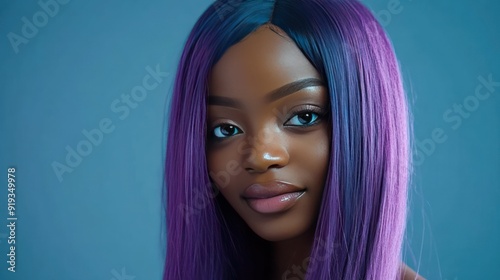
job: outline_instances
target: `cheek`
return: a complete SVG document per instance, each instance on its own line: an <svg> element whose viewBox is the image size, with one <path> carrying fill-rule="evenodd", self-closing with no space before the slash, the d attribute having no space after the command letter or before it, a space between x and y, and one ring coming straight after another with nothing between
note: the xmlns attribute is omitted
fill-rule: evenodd
<svg viewBox="0 0 500 280"><path fill-rule="evenodd" d="M318 160L317 159L318 168L324 171L325 173L328 167L330 155L330 148L331 142L330 137L328 132L326 131L321 134L319 138L320 140L318 144L317 143L316 148L313 153L315 154Z"/></svg>
<svg viewBox="0 0 500 280"><path fill-rule="evenodd" d="M325 127L325 130L318 131L301 140L296 146L300 147L294 151L294 155L297 157L296 161L300 166L302 170L306 171L304 175L308 178L309 185L322 186L326 177L329 163L330 151L330 139L328 131Z"/></svg>
<svg viewBox="0 0 500 280"><path fill-rule="evenodd" d="M235 178L242 173L243 170L239 161L237 161L235 156L233 152L229 149L221 149L216 151L207 151L207 164L209 175L212 180L223 194L229 188L228 187L236 181Z"/></svg>
<svg viewBox="0 0 500 280"><path fill-rule="evenodd" d="M219 149L216 151L207 151L207 165L210 179L216 186L220 193L228 202L232 207L236 209L239 195L238 190L238 177L243 171L243 169L238 161L236 161L234 153L228 149Z"/></svg>

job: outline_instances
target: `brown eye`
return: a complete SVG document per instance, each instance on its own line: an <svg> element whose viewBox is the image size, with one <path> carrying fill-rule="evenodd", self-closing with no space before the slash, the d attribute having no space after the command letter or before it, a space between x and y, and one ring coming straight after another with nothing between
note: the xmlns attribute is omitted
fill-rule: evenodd
<svg viewBox="0 0 500 280"><path fill-rule="evenodd" d="M242 132L237 126L229 124L221 124L213 129L212 133L214 137L219 138L225 138L236 135Z"/></svg>

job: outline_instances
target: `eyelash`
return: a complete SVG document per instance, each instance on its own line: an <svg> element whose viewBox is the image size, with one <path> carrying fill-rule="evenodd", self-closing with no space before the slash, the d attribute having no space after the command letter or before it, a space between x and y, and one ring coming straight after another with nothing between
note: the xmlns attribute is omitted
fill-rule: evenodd
<svg viewBox="0 0 500 280"><path fill-rule="evenodd" d="M294 128L305 128L316 125L324 119L326 115L325 110L321 109L316 106L306 105L301 107L294 110L290 113L291 117L286 120L285 124L289 122L294 118L304 114L311 114L317 115L313 122L303 125L285 125ZM210 138L216 141L220 141L242 133L241 129L235 125L230 123L219 123L211 129L210 134ZM215 130L220 129L226 125L230 127L233 127L239 131L238 133L224 137L220 137L216 136Z"/></svg>

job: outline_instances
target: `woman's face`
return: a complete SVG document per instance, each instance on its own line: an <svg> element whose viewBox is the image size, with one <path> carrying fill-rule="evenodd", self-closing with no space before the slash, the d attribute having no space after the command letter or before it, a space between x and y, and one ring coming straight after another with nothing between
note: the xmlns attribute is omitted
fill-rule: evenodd
<svg viewBox="0 0 500 280"><path fill-rule="evenodd" d="M265 26L260 28L229 49L216 64L210 78L210 89L208 105L208 121L207 162L210 175L223 196L256 234L269 241L280 241L297 237L309 230L315 225L320 206L329 160L330 130L327 118L329 114L328 94L319 74L291 40L286 35L280 36Z"/></svg>

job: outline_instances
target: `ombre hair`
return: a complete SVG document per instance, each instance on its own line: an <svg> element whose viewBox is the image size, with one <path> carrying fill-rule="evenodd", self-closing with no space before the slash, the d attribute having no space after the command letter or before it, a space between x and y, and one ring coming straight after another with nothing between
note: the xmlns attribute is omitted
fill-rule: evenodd
<svg viewBox="0 0 500 280"><path fill-rule="evenodd" d="M311 254L305 279L397 279L402 258L402 246L406 222L408 181L410 163L409 126L407 104L398 63L391 44L381 26L366 7L354 0L242 0L214 2L199 18L188 37L179 64L174 86L169 119L165 169L167 236L166 258L163 279L173 280L208 279L260 279L269 267L264 255L265 243L257 237L213 187L206 161L207 111L208 81L213 67L229 48L263 25L270 24L278 27L286 33L320 74L328 89L331 109L331 142L329 166Z"/></svg>

